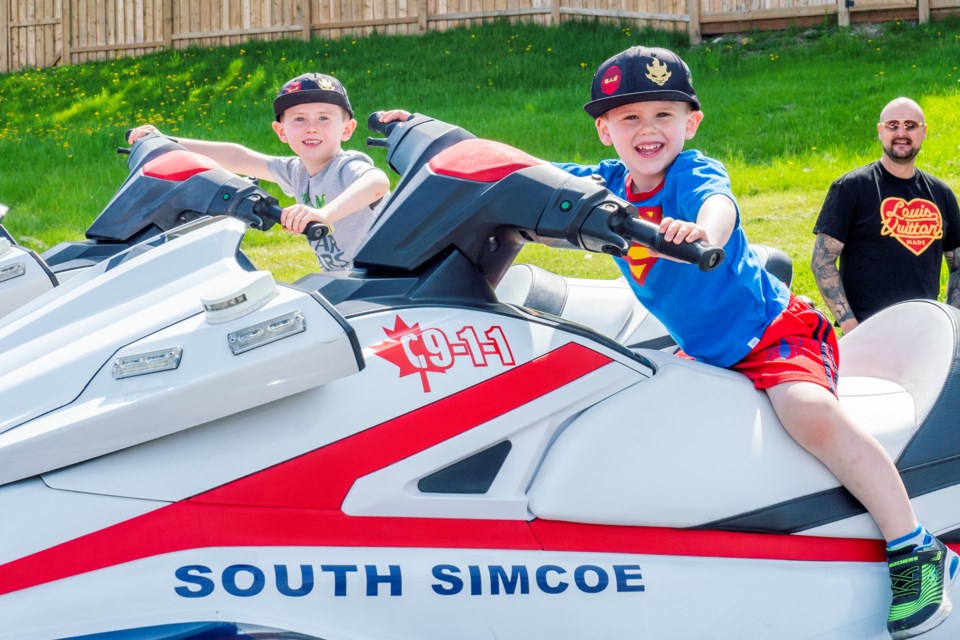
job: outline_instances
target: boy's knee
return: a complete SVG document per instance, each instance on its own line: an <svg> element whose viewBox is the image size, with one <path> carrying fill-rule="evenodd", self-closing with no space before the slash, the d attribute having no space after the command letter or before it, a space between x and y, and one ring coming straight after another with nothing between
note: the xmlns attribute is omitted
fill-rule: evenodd
<svg viewBox="0 0 960 640"><path fill-rule="evenodd" d="M784 427L792 437L807 448L821 449L825 447L830 447L832 442L836 442L839 434L849 426L849 421L835 396L827 390L812 383L791 383L769 389L768 392L775 411Z"/></svg>
<svg viewBox="0 0 960 640"><path fill-rule="evenodd" d="M846 427L843 423L834 419L831 414L812 411L807 413L800 414L794 418L782 421L789 434L806 449L816 451L823 451L828 450L841 440L838 437L840 431Z"/></svg>

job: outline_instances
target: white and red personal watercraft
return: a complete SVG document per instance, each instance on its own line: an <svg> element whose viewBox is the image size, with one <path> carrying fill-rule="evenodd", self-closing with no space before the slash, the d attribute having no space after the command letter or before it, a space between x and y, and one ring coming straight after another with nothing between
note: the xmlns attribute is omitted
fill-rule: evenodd
<svg viewBox="0 0 960 640"><path fill-rule="evenodd" d="M636 241L657 245L656 231L632 218L633 208L593 181L571 176L520 151L421 115L385 129L388 162L403 176L359 254L355 271L280 284L238 251L249 221L237 216L200 217L124 249L23 303L0 319L0 639L170 640L257 639L339 640L512 639L883 639L890 594L882 541L872 520L826 469L788 438L763 395L741 374L676 357L655 348L631 349L585 325L497 299L496 289L524 242L615 254ZM960 550L959 312L940 303L916 301L890 307L842 339L840 399L896 460L921 521ZM687 259L708 270L723 259L717 247L684 245ZM926 635L930 640L960 637L960 615ZM183 168L199 160L180 153Z"/></svg>

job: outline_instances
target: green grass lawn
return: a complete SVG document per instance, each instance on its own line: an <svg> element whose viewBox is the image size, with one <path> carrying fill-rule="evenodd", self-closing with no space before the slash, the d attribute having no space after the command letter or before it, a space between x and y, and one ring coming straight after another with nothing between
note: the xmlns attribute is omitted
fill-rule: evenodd
<svg viewBox="0 0 960 640"><path fill-rule="evenodd" d="M12 207L5 224L21 242L41 252L61 241L78 239L127 174L124 157L115 155L127 128L149 121L171 135L235 141L268 153L288 152L270 130L272 98L284 80L309 70L334 74L347 86L361 125L347 147L366 150L366 113L396 106L456 123L480 136L506 142L544 159L595 162L612 154L598 142L591 119L582 110L594 70L606 57L637 43L677 49L689 64L706 116L692 145L723 161L729 170L749 239L782 248L795 260L795 291L821 301L808 266L814 220L830 182L842 173L880 157L874 124L882 105L900 94L915 98L925 110L930 132L918 164L960 190L960 70L960 21L950 20L921 26L899 22L851 30L828 28L730 35L691 48L679 35L586 21L549 28L504 23L419 36L380 36L335 40L255 42L227 48L189 50L0 75L0 201ZM267 234L249 233L243 247L259 267L272 269L280 280L292 280L318 267L305 242L276 228ZM615 270L608 257L527 246L519 259L577 277L615 277ZM382 148L367 152L390 174ZM283 204L291 201L270 186Z"/></svg>

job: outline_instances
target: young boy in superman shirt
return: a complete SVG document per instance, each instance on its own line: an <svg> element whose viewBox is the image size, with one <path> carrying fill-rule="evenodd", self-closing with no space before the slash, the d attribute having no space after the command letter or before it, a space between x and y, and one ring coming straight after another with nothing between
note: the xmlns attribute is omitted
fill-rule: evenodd
<svg viewBox="0 0 960 640"><path fill-rule="evenodd" d="M725 248L725 261L709 272L662 257L650 249L635 244L626 256L614 258L636 296L662 322L689 358L740 371L767 394L776 413L791 437L826 466L872 515L886 541L893 597L887 627L894 640L923 634L942 623L951 612L950 586L958 572L959 557L918 523L901 479L889 455L871 435L855 424L840 404L836 394L838 351L837 339L826 316L790 294L787 287L767 273L749 247L727 173L721 163L683 145L694 137L703 117L686 63L670 50L635 46L610 58L597 69L586 111L593 118L601 143L614 148L618 157L595 165L556 163L566 171L581 176L601 175L610 191L634 204L642 215L657 223L666 241L678 243L700 240ZM408 111L385 111L381 121L406 120Z"/></svg>
<svg viewBox="0 0 960 640"><path fill-rule="evenodd" d="M790 436L825 465L871 514L886 540L894 596L887 627L894 639L916 636L938 626L951 613L950 584L956 576L960 558L918 524L900 476L886 452L872 436L855 424L839 403L836 392L839 353L835 335L826 317L789 293L787 288L763 269L748 245L727 173L721 163L683 146L695 135L703 117L687 65L673 52L659 48L633 47L610 58L597 69L586 111L592 116L601 142L616 149L618 158L595 165L558 164L573 175L604 177L610 191L634 204L642 214L658 224L667 241L678 243L700 240L725 248L726 260L711 273L662 257L645 247L633 246L625 257L614 258L638 299L664 324L687 355L704 362L740 371L768 394L773 407Z"/></svg>

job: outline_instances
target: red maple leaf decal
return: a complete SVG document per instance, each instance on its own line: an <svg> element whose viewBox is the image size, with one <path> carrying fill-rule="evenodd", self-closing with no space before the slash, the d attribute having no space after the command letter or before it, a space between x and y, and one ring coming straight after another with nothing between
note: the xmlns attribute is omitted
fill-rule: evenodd
<svg viewBox="0 0 960 640"><path fill-rule="evenodd" d="M446 367L434 365L434 359L427 350L421 338L422 332L417 322L410 327L397 315L393 330L384 327L384 332L388 339L371 346L373 352L397 366L401 378L413 374L419 374L425 392L429 392L430 388L427 373L432 371L443 373Z"/></svg>

